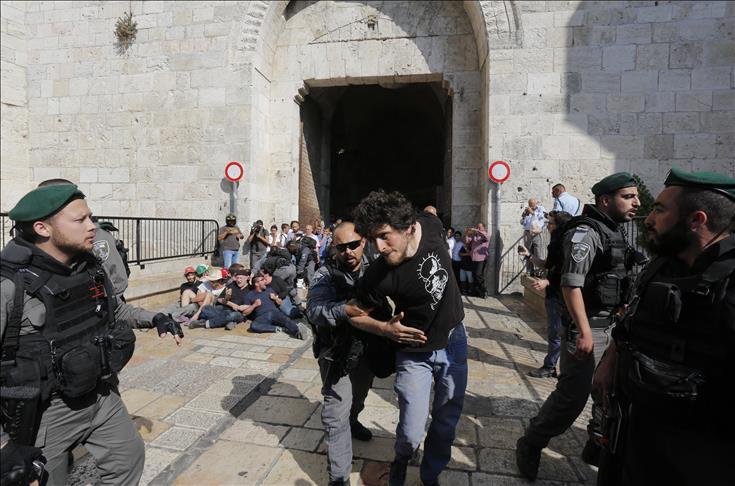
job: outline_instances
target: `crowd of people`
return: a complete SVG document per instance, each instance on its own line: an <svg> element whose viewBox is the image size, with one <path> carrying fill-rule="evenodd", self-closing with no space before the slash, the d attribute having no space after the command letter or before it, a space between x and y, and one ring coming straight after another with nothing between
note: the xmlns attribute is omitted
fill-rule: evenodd
<svg viewBox="0 0 735 486"><path fill-rule="evenodd" d="M485 296L484 273L490 240L482 223L461 233L444 227L431 205L418 212L400 192L373 191L356 206L351 221L339 221L327 228L319 221L301 228L299 221L266 230L259 220L244 234L231 214L218 237L225 267L185 267L179 302L171 313L152 313L127 304L122 297L128 278L114 259L106 233L95 226L83 192L66 180L32 190L9 212L17 233L2 253L2 452L2 484L27 484L36 478L62 485L70 450L84 443L95 458L102 484L137 484L143 471L145 448L117 390L117 374L132 356L134 336L129 327L155 327L160 335L181 343L182 327L231 329L249 319L251 332L283 332L299 340L313 332L313 350L321 374L329 486L348 486L352 463L352 439L371 440L373 434L358 421L374 378L394 375L399 412L388 485L405 485L407 468L424 441L419 473L423 485L435 485L450 460L468 378L468 336L464 326L463 292ZM520 221L532 233L537 225L547 226L551 234L546 259L523 247L519 249L544 274L536 285L546 291L550 345L542 367L529 373L538 378L559 376L555 387L516 443L516 464L521 475L535 481L544 447L574 424L591 394L594 402L583 459L599 466L598 485L729 484L734 430L730 415L732 388L731 373L735 331L735 179L715 173L688 173L673 167L645 223L653 259L633 282L633 267L646 262L626 241L620 226L635 216L640 204L636 179L626 172L614 173L591 186L596 202L584 205L554 185L555 208L547 213L537 200L531 200ZM239 263L243 243L250 257L249 269Z"/></svg>

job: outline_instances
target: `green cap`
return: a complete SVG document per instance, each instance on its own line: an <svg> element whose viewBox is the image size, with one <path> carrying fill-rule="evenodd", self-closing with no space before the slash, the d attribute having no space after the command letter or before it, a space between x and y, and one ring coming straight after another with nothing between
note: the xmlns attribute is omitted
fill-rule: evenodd
<svg viewBox="0 0 735 486"><path fill-rule="evenodd" d="M10 210L8 215L11 220L18 222L30 222L42 220L55 214L72 201L76 199L82 199L86 196L80 191L76 185L70 184L61 184L36 188L21 198L14 208Z"/></svg>
<svg viewBox="0 0 735 486"><path fill-rule="evenodd" d="M196 267L196 274L201 277L202 276L206 273L208 272L209 268L208 266L204 264L201 264Z"/></svg>
<svg viewBox="0 0 735 486"><path fill-rule="evenodd" d="M709 190L720 193L735 201L735 179L724 175L712 172L698 172L694 173L686 172L676 167L672 167L664 183L665 186L677 186L692 187Z"/></svg>
<svg viewBox="0 0 735 486"><path fill-rule="evenodd" d="M637 186L637 182L629 172L618 172L604 178L592 186L592 193L596 196L613 193L618 190L624 188Z"/></svg>

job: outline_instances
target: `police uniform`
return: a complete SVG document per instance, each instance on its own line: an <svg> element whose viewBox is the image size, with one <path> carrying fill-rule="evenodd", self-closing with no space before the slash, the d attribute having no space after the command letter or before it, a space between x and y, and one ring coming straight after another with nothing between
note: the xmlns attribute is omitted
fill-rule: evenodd
<svg viewBox="0 0 735 486"><path fill-rule="evenodd" d="M735 456L735 422L733 415L735 344L735 257L734 212L727 237L707 247L696 259L692 267L675 257L661 256L654 259L638 278L629 310L624 320L614 330L617 351L616 392L621 410L625 410L618 465L614 471L606 461L613 458L604 455L600 475L611 484L637 485L662 484L719 486L733 483L732 461ZM712 173L689 173L673 168L665 182L665 186L683 186L715 191L735 201L735 179ZM615 480L608 481L617 470L622 475Z"/></svg>
<svg viewBox="0 0 735 486"><path fill-rule="evenodd" d="M541 449L545 448L553 437L561 435L572 425L584 408L589 397L595 367L610 340L610 329L613 314L623 304L630 265L630 255L626 240L618 224L592 204L584 205L583 214L572 219L565 228L563 244L564 263L562 268L561 287L581 288L587 317L590 325L594 348L591 354L580 360L574 356L578 331L565 307L562 311L562 339L560 361L560 373L557 386L544 403L536 416L532 418L524 436L519 439L516 452L519 469L528 477L535 478L538 466L537 459ZM617 173L603 179L592 187L594 195L609 194L623 188L636 186L636 182L629 173Z"/></svg>
<svg viewBox="0 0 735 486"><path fill-rule="evenodd" d="M3 338L2 376L4 391L34 389L38 394L35 445L41 448L48 462L49 484L63 484L65 480L67 452L79 444L84 444L96 460L102 484L137 484L142 473L144 461L144 445L117 391L115 373L121 369L132 354L135 338L126 321L140 314L140 310L118 300L112 283L97 259L87 253L79 254L70 265L64 265L18 235L2 251L3 278L0 284L0 332ZM72 184L41 187L24 196L8 216L18 223L37 221L51 216L71 202L85 196ZM13 419L2 425L13 436ZM17 285L23 285L24 293L16 292Z"/></svg>
<svg viewBox="0 0 735 486"><path fill-rule="evenodd" d="M344 309L346 302L355 295L355 283L363 274L368 265L368 260L365 254L358 273L352 274L339 268L334 259L330 260L315 273L307 302L307 315L315 330L314 353L318 360L323 385L322 390L323 400L322 419L327 435L329 484L348 484L352 466L352 424L357 425L363 432L362 440L370 439L369 431L357 422L358 415L364 407L364 401L371 386L374 376L367 363L361 341L350 341L351 331L355 332L348 322L348 317Z"/></svg>

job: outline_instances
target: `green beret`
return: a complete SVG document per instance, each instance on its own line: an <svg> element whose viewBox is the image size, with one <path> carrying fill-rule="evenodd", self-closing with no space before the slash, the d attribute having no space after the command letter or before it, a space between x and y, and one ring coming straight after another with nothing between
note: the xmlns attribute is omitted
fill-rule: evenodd
<svg viewBox="0 0 735 486"><path fill-rule="evenodd" d="M592 193L596 196L613 193L618 190L624 188L637 186L637 182L629 172L618 172L604 178L592 186Z"/></svg>
<svg viewBox="0 0 735 486"><path fill-rule="evenodd" d="M730 199L735 200L735 179L721 174L710 172L700 172L692 173L686 172L676 167L672 167L664 183L665 186L677 186L692 187L714 191L724 195Z"/></svg>
<svg viewBox="0 0 735 486"><path fill-rule="evenodd" d="M11 209L8 215L11 220L18 222L32 222L45 219L55 214L73 200L85 198L85 195L80 191L76 185L70 184L61 184L37 188L23 196L13 209Z"/></svg>

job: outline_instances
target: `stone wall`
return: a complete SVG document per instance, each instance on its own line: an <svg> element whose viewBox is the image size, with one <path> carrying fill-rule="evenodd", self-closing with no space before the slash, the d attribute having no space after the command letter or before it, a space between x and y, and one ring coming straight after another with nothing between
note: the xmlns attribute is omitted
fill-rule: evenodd
<svg viewBox="0 0 735 486"><path fill-rule="evenodd" d="M550 186L563 181L569 191L587 202L591 202L591 184L610 172L628 170L641 176L655 194L672 165L692 170L715 170L735 177L735 107L733 72L735 61L735 4L728 2L515 2L521 28L517 46L496 48L491 44L489 57L490 159L506 159L512 164L512 177L501 189L500 224L506 243L520 236L519 215L528 197L538 197L548 209L551 205Z"/></svg>
<svg viewBox="0 0 735 486"><path fill-rule="evenodd" d="M30 173L28 155L28 93L26 84L28 60L25 21L25 2L16 2L2 1L1 6L2 16L0 20L0 82L2 86L0 90L0 118L2 119L0 151L0 178L3 182L0 194L0 208L7 211L30 187ZM0 228L5 232L7 228Z"/></svg>
<svg viewBox="0 0 735 486"><path fill-rule="evenodd" d="M713 169L735 176L733 69L735 62L735 3L714 1L682 2L477 1L453 2L292 2L158 1L132 2L139 37L125 54L115 50L114 24L131 3L123 1L2 2L2 56L2 210L8 210L21 194L41 180L58 176L78 181L98 214L222 219L233 208L244 225L259 217L268 224L297 218L299 129L298 100L313 86L382 82L443 81L453 95L452 223L457 226L487 221L506 247L520 235L518 215L527 197L536 196L550 207L550 186L560 181L586 202L592 182L615 170L638 172L655 193L672 164L695 170ZM243 161L246 170L234 209L222 180L224 165L231 160ZM487 163L498 158L511 162L512 176L499 190L484 177Z"/></svg>

